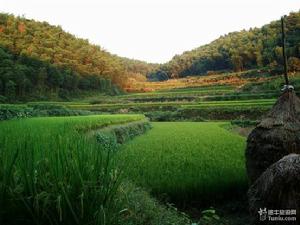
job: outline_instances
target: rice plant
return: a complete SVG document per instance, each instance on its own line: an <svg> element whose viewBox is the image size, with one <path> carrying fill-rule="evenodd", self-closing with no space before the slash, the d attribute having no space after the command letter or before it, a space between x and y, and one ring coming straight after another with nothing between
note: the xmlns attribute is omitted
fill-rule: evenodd
<svg viewBox="0 0 300 225"><path fill-rule="evenodd" d="M0 224L66 224L111 224L116 217L114 207L114 196L120 181L120 172L113 164L113 151L107 151L95 141L87 137L84 132L102 127L107 125L143 119L145 117L138 115L119 115L107 116L98 116L35 118L0 122Z"/></svg>
<svg viewBox="0 0 300 225"><path fill-rule="evenodd" d="M145 187L151 190L155 194L161 196L165 194L175 201L192 201L196 200L202 202L215 200L243 190L247 186L247 182L244 164L244 157L245 139L220 127L228 123L222 122L170 122L156 123L154 122L151 130L144 135L136 138L124 146L124 148L119 157L121 162L124 162L127 176L137 184Z"/></svg>

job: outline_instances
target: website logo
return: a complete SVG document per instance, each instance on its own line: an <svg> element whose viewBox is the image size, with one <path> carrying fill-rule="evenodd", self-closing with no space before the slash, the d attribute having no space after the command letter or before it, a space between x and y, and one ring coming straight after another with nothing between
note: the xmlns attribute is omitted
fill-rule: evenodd
<svg viewBox="0 0 300 225"><path fill-rule="evenodd" d="M259 220L262 221L267 221L265 220L272 221L296 221L296 213L297 215L296 209L274 209L260 208L258 211Z"/></svg>
<svg viewBox="0 0 300 225"><path fill-rule="evenodd" d="M267 214L267 210L265 207L264 209L260 208L260 210L258 212L260 219L260 221L265 221L267 218L268 212Z"/></svg>

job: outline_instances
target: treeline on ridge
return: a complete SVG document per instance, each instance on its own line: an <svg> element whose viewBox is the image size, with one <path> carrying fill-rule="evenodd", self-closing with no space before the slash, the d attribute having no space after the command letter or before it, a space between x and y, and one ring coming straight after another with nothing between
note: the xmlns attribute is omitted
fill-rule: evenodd
<svg viewBox="0 0 300 225"><path fill-rule="evenodd" d="M117 89L121 89L126 86L130 78L137 79L143 79L150 70L155 67L155 64L147 64L146 62L124 58L111 54L100 47L96 45L91 44L86 40L78 38L64 31L58 26L54 26L50 25L46 22L38 22L21 17L16 17L9 14L0 13L0 56L1 60L0 65L0 94L2 98L15 99L25 99L29 96L36 98L51 94L60 96L65 96L73 91L80 90L107 92L115 93Z"/></svg>
<svg viewBox="0 0 300 225"><path fill-rule="evenodd" d="M281 27L280 20L271 23L260 28L254 28L247 31L243 30L239 32L233 32L226 35L222 36L209 44L200 47L193 50L184 52L183 54L174 56L168 63L164 64L157 70L150 74L149 78L153 80L162 80L170 78L176 78L195 75L205 75L211 72L243 71L243 70L267 67L271 70L278 70L283 62L282 57ZM287 54L289 58L289 62L290 70L300 70L300 11L290 13L285 20L286 24L287 50Z"/></svg>
<svg viewBox="0 0 300 225"><path fill-rule="evenodd" d="M98 46L91 44L86 40L78 38L64 31L58 26L52 26L45 22L38 22L21 17L16 17L9 14L0 13L0 101L35 99L54 99L48 96L57 96L61 98L65 98L76 93L80 95L80 91L116 94L122 89L126 89L136 81L146 81L146 77L151 80L161 80L196 75L205 75L211 73L265 68L269 70L281 72L282 56L280 21L275 21L262 27L230 33L219 38L211 43L175 56L167 63L159 65L126 58L111 54ZM300 12L295 12L286 17L287 49L289 68L292 71L300 70Z"/></svg>

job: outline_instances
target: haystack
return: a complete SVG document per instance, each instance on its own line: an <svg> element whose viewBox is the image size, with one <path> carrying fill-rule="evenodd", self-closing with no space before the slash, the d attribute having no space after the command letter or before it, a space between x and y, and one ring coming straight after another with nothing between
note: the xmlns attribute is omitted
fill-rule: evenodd
<svg viewBox="0 0 300 225"><path fill-rule="evenodd" d="M286 88L273 107L267 115L248 136L246 154L246 164L248 176L251 184L271 165L290 153L300 153L300 99L296 96L295 91L291 88Z"/></svg>
<svg viewBox="0 0 300 225"><path fill-rule="evenodd" d="M248 194L250 210L253 220L253 224L270 224L274 225L278 224L283 225L287 225L300 224L300 159L300 155L296 154L289 154L269 167L254 183L249 189ZM285 217L296 217L296 221L291 221L292 218L288 221L280 221L276 222L269 219L269 216L277 217L278 216ZM258 214L265 208L265 214L268 214L265 218Z"/></svg>

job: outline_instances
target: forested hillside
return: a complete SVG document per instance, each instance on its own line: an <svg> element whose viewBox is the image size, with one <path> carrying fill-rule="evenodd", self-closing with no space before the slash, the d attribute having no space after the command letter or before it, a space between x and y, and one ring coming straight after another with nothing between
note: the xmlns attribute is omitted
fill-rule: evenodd
<svg viewBox="0 0 300 225"><path fill-rule="evenodd" d="M46 22L40 22L2 13L0 17L0 101L39 99L66 98L88 92L94 92L115 94L122 90L131 90L136 81L146 81L146 75L151 80L165 80L169 78L178 78L188 76L231 71L241 71L251 69L259 69L263 68L276 73L281 73L282 55L280 21L275 21L260 28L255 28L227 34L208 44L174 57L167 63L159 65L117 56L110 53L98 46L91 44L86 40L78 38L73 35L63 31L61 27L50 25ZM287 47L288 62L290 71L300 70L300 12L290 13L286 19Z"/></svg>
<svg viewBox="0 0 300 225"><path fill-rule="evenodd" d="M174 56L172 60L162 66L154 73L149 77L158 79L175 78L193 75L201 75L206 74L211 71L241 71L255 68L268 67L272 70L277 70L279 65L282 64L281 29L279 20L271 23L260 28L255 28L248 30L243 30L239 32L233 32L223 36L208 44L182 54ZM285 20L286 22L287 46L287 53L289 60L290 70L300 70L300 11L294 13L290 13Z"/></svg>
<svg viewBox="0 0 300 225"><path fill-rule="evenodd" d="M63 97L80 90L104 92L115 92L119 89L121 89L129 82L129 78L142 78L156 66L142 61L123 58L111 54L100 47L89 43L88 40L81 39L63 31L61 27L57 26L52 26L45 22L38 22L7 14L0 14L0 97L11 99L23 99L29 96L33 98L41 97L49 98L49 93L56 96Z"/></svg>

